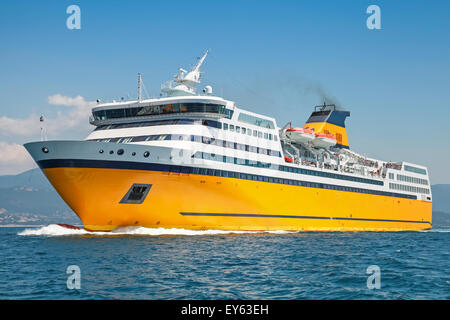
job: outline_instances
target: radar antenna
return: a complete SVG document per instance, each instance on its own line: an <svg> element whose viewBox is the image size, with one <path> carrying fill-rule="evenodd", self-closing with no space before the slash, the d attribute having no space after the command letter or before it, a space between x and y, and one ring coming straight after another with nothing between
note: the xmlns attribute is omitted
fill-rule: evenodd
<svg viewBox="0 0 450 320"><path fill-rule="evenodd" d="M187 73L185 69L179 68L180 74L175 77L175 81L180 84L185 84L190 87L192 87L196 84L200 83L200 68L202 65L208 53L208 49L204 55L200 58L196 65L188 72Z"/></svg>
<svg viewBox="0 0 450 320"><path fill-rule="evenodd" d="M179 68L179 74L174 77L175 86L172 86L172 83L170 81L167 85L162 87L162 91L166 93L170 96L177 95L195 95L195 86L200 83L201 75L200 69L209 51L207 49L204 54L198 61L195 66L191 68L189 72L188 72L182 68Z"/></svg>
<svg viewBox="0 0 450 320"><path fill-rule="evenodd" d="M140 102L142 98L142 77L140 73L138 73L138 102Z"/></svg>

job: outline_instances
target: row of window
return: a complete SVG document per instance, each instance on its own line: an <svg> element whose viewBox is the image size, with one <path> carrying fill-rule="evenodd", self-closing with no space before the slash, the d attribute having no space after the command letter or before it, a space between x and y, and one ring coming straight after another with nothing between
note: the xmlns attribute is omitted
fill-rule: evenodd
<svg viewBox="0 0 450 320"><path fill-rule="evenodd" d="M259 138L263 138L264 136L264 139L278 141L277 135L273 135L270 133L266 133L268 132L263 133L259 131L250 129L248 128L237 126L231 124L229 125L225 123L223 125L223 129L226 130L233 132L241 133L245 135L246 134L250 136L258 137Z"/></svg>
<svg viewBox="0 0 450 320"><path fill-rule="evenodd" d="M169 120L165 120L149 121L126 123L118 124L104 125L98 126L95 130L121 129L122 128L147 127L151 126L174 125L202 125L214 128L222 129L222 123L214 120L189 119L171 119Z"/></svg>
<svg viewBox="0 0 450 320"><path fill-rule="evenodd" d="M171 120L148 121L117 124L104 125L98 126L95 130L121 129L122 128L146 127L150 126L173 125L202 125L218 129L222 129L222 123L214 120L188 119L169 119ZM238 126L230 125L223 123L223 129L256 137L263 138L267 140L271 140L278 141L277 135L273 135L270 133L263 133L259 131L243 127Z"/></svg>
<svg viewBox="0 0 450 320"><path fill-rule="evenodd" d="M258 167L281 171L307 175L323 177L327 178L344 180L362 183L377 185L385 185L382 181L344 175L306 169L287 166L257 161L252 160L213 154L204 152L196 152L194 155L195 158L210 160L248 166Z"/></svg>
<svg viewBox="0 0 450 320"><path fill-rule="evenodd" d="M404 165L404 170L407 171L413 172L416 173L425 175L427 174L425 169L415 167L407 165Z"/></svg>
<svg viewBox="0 0 450 320"><path fill-rule="evenodd" d="M156 105L121 108L117 108L106 110L93 111L93 116L95 120L103 120L124 118L145 116L169 114L184 113L213 113L224 114L227 118L231 119L233 111L229 109L226 109L224 105L213 104L209 103L173 103L175 104Z"/></svg>
<svg viewBox="0 0 450 320"><path fill-rule="evenodd" d="M182 167L178 172L190 174L190 173L195 174L225 177L243 179L257 181L290 185L333 190L368 194L403 198L410 199L417 199L417 197L413 195L408 195L382 191L351 187L311 182L289 179L257 175L230 171L192 167Z"/></svg>
<svg viewBox="0 0 450 320"><path fill-rule="evenodd" d="M408 182L417 184L428 185L428 180L424 179L422 179L414 177L397 174L397 180L405 182Z"/></svg>
<svg viewBox="0 0 450 320"><path fill-rule="evenodd" d="M261 154L277 157L281 157L281 152L279 151L263 148L229 141L218 139L200 136L193 135L171 134L159 134L157 135L151 135L128 137L121 137L101 139L94 139L94 141L103 142L128 143L134 142L155 141L172 140L185 141L189 141L212 145L239 150Z"/></svg>
<svg viewBox="0 0 450 320"><path fill-rule="evenodd" d="M430 190L428 188L424 188L406 185L397 184L393 183L389 183L389 185L390 189L411 192L426 194L430 194Z"/></svg>

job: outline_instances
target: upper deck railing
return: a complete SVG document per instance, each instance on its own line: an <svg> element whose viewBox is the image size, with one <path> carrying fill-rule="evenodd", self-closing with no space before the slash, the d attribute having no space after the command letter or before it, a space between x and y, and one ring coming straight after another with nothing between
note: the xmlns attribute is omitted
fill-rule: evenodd
<svg viewBox="0 0 450 320"><path fill-rule="evenodd" d="M138 122L152 120L159 120L187 118L192 119L219 119L227 117L225 114L212 113L202 112L187 112L185 113L178 113L157 115L153 115L133 117L115 118L110 119L96 120L93 116L89 116L89 122L91 125L98 126L111 124L128 123Z"/></svg>

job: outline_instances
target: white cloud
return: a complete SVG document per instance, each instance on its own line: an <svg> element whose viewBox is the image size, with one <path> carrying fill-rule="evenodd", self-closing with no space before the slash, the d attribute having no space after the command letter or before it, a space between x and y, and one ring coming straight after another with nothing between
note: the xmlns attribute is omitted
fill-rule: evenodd
<svg viewBox="0 0 450 320"><path fill-rule="evenodd" d="M36 165L31 157L23 146L18 144L12 143L8 143L0 141L0 150L1 154L0 159L0 175L7 174L16 174L32 168L37 166Z"/></svg>
<svg viewBox="0 0 450 320"><path fill-rule="evenodd" d="M52 118L48 118L44 116L44 126L48 135L55 136L74 128L84 128L89 129L88 119L90 114L91 109L96 103L92 101L86 101L83 97L79 96L73 98L61 95L62 94L56 94L48 97L48 103L53 105L70 107L65 110L58 112L56 117ZM18 119L4 117L6 116L0 117L0 136L11 137L17 136L26 137L35 137L40 135L41 124L39 122L40 115L32 114L26 118Z"/></svg>
<svg viewBox="0 0 450 320"><path fill-rule="evenodd" d="M73 106L74 106L80 109L86 109L91 103L84 100L83 96L78 96L74 98L69 97L61 95L62 94L54 94L56 95L49 96L48 99L48 103L52 105ZM91 110L87 110L88 112Z"/></svg>
<svg viewBox="0 0 450 320"><path fill-rule="evenodd" d="M9 136L21 135L24 136L32 135L36 133L36 128L35 127L39 117L35 115L33 115L25 119L17 119L9 118L4 116L0 118L0 135ZM39 127L37 127L37 132L39 132Z"/></svg>
<svg viewBox="0 0 450 320"><path fill-rule="evenodd" d="M23 147L16 142L39 140L42 125L39 120L41 115L31 114L25 118L10 118L4 116L0 117L0 174L14 174L35 167L34 163L29 155ZM64 96L60 94L56 94L48 97L48 103L51 105L68 107L60 111L53 117L46 117L44 113L44 121L43 125L46 131L46 135L52 139L56 139L62 135L67 136L76 131L85 131L87 134L91 128L88 121L91 109L97 102L87 101L81 96L71 97Z"/></svg>

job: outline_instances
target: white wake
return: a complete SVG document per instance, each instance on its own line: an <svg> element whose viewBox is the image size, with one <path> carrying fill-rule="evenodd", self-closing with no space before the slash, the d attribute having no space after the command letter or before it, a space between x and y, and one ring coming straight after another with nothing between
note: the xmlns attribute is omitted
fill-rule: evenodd
<svg viewBox="0 0 450 320"><path fill-rule="evenodd" d="M127 235L145 235L150 236L173 235L192 236L215 235L238 234L254 234L259 233L282 234L288 234L293 232L287 231L249 231L227 230L193 230L173 228L156 228L134 227L119 227L110 232L92 232L82 229L71 229L54 224L50 224L50 225L38 228L28 228L18 233L21 236L76 236L83 235L104 236Z"/></svg>
<svg viewBox="0 0 450 320"><path fill-rule="evenodd" d="M446 233L450 232L450 228L438 228L436 229L421 230L418 232L431 232Z"/></svg>

